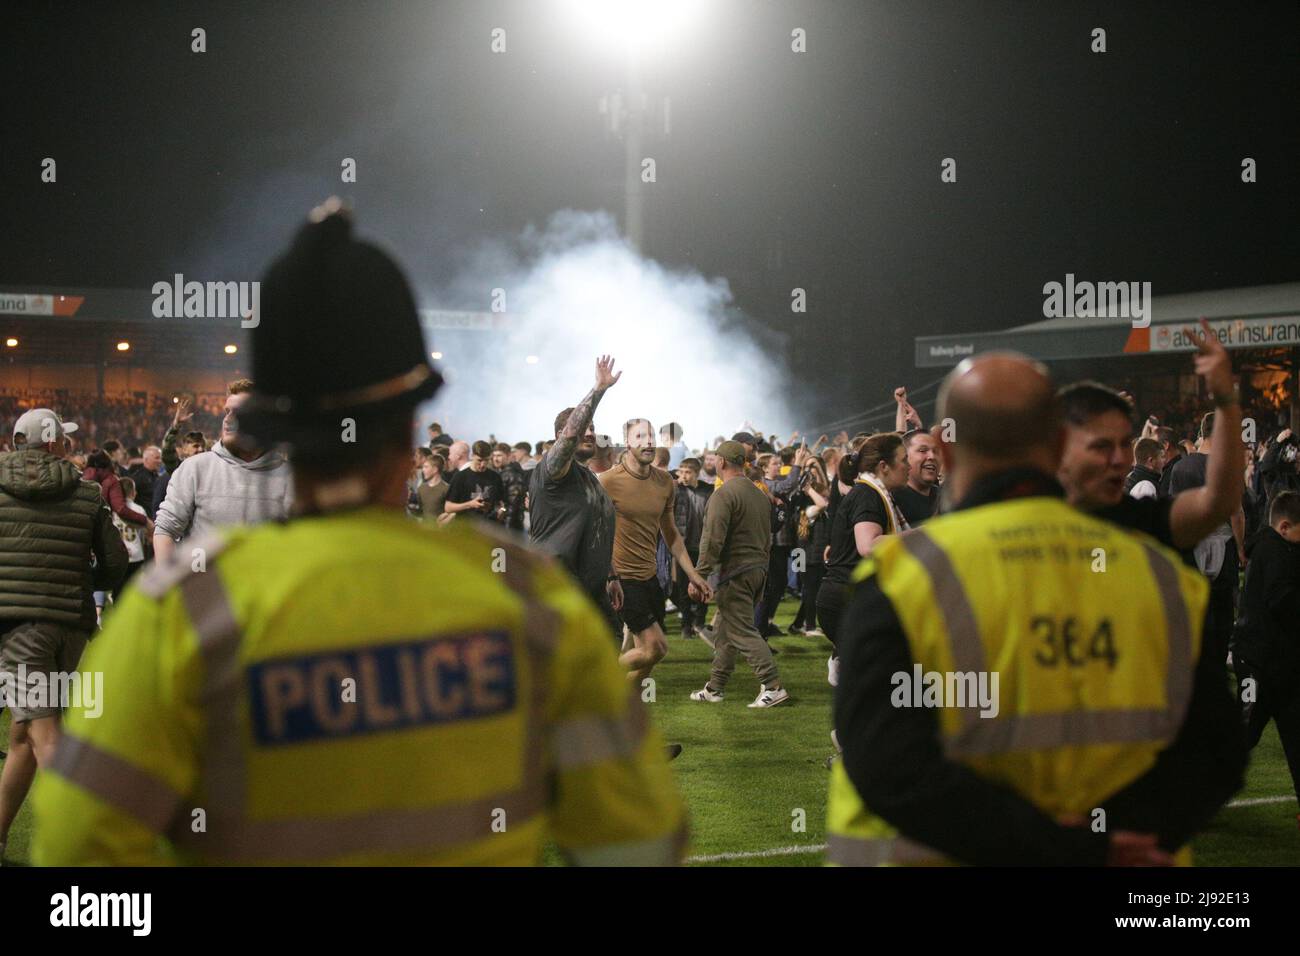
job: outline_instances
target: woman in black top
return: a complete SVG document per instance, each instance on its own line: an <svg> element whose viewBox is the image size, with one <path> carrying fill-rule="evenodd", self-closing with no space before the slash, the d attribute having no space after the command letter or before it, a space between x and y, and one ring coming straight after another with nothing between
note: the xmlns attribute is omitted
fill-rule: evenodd
<svg viewBox="0 0 1300 956"><path fill-rule="evenodd" d="M880 536L905 530L906 524L889 496L891 490L906 484L909 470L906 451L900 436L893 432L874 435L867 439L854 454L845 456L840 463L840 480L852 484L852 490L839 501L831 524L829 548L825 573L816 602L818 622L833 645L836 640L840 615L844 609L852 573ZM828 680L834 687L838 682L838 658L834 653L828 662Z"/></svg>

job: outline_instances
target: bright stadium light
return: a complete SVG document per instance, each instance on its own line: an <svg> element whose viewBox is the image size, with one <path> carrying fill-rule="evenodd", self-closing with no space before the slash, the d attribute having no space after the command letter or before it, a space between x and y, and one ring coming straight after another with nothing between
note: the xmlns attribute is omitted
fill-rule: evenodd
<svg viewBox="0 0 1300 956"><path fill-rule="evenodd" d="M530 355L526 357L526 363L532 365L538 364L539 360L539 357L535 355Z"/></svg>
<svg viewBox="0 0 1300 956"><path fill-rule="evenodd" d="M19 344L19 339L11 337L7 338L5 343L7 347L12 348L16 348Z"/></svg>
<svg viewBox="0 0 1300 956"><path fill-rule="evenodd" d="M431 358L435 360L441 360L444 354L439 351L434 351L430 353Z"/></svg>
<svg viewBox="0 0 1300 956"><path fill-rule="evenodd" d="M680 34L705 4L702 0L559 0L574 26L591 43L609 51L643 54L662 47L672 36Z"/></svg>
<svg viewBox="0 0 1300 956"><path fill-rule="evenodd" d="M225 354L230 355L236 354L238 350L237 346L233 344L227 344L224 348Z"/></svg>
<svg viewBox="0 0 1300 956"><path fill-rule="evenodd" d="M670 42L686 43L691 29L698 33L703 29L701 22L713 5L705 0L555 0L562 12L588 47L601 51L607 59L621 60L623 69L622 88L601 98L601 109L611 130L620 136L624 144L624 211L623 232L628 242L638 250L643 244L643 129L649 104L641 79L643 61L656 61L669 53ZM663 99L666 118L668 99Z"/></svg>
<svg viewBox="0 0 1300 956"><path fill-rule="evenodd" d="M130 343L127 341L119 341L116 345L116 349L120 352L124 352L130 350Z"/></svg>

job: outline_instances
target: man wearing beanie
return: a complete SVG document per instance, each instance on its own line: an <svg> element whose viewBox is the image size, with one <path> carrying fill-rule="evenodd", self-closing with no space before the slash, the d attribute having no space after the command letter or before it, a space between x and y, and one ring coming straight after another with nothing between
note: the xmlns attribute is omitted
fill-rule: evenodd
<svg viewBox="0 0 1300 956"><path fill-rule="evenodd" d="M686 818L658 737L638 696L629 694L600 616L558 565L469 521L431 530L403 516L413 414L442 384L430 364L410 286L393 260L373 245L352 239L350 219L335 199L318 209L262 280L260 318L253 331L255 389L239 413L240 432L258 447L289 446L296 510L288 520L223 531L205 545L206 564L160 563L139 576L86 658L117 694L98 720L73 719L36 796L35 860L42 864L142 864L174 859L195 864L527 865L539 862L544 843L553 842L576 863L653 865L680 860Z"/></svg>

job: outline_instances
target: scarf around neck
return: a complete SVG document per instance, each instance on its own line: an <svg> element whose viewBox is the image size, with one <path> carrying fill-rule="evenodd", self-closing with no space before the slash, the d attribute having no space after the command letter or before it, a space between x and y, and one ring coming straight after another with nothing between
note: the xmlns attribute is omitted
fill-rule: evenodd
<svg viewBox="0 0 1300 956"><path fill-rule="evenodd" d="M890 493L880 480L874 475L868 472L858 475L857 482L869 485L880 495L888 511L891 527L885 529L885 533L889 534L900 533L909 529L908 523L897 507Z"/></svg>

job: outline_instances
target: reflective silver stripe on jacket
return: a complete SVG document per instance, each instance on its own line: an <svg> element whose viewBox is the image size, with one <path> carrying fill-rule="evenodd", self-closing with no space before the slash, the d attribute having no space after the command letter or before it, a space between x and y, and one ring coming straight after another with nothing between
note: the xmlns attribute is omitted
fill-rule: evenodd
<svg viewBox="0 0 1300 956"><path fill-rule="evenodd" d="M1193 640L1193 627L1187 606L1182 596L1177 564L1147 542L1141 542L1157 584L1163 606L1168 638L1168 657L1166 679L1166 700L1170 723L1169 732L1175 735L1182 724L1192 695L1194 665Z"/></svg>
<svg viewBox="0 0 1300 956"><path fill-rule="evenodd" d="M978 674L987 671L984 647L973 608L949 557L924 530L914 530L900 538L904 547L922 566L930 577L937 604L942 612L949 637L954 669L961 672ZM964 733L974 731L979 725L995 722L979 718L979 700L969 700L967 706L958 710Z"/></svg>
<svg viewBox="0 0 1300 956"><path fill-rule="evenodd" d="M155 833L166 831L183 798L162 779L84 740L66 733L60 740L51 763L46 769L89 791L110 804L135 818Z"/></svg>
<svg viewBox="0 0 1300 956"><path fill-rule="evenodd" d="M856 837L839 834L830 834L828 838L828 861L841 866L875 867L888 864L911 865L923 863L939 864L947 861L940 853L928 847L900 836L874 837Z"/></svg>
<svg viewBox="0 0 1300 956"><path fill-rule="evenodd" d="M635 756L641 746L649 726L648 711L639 698L638 688L633 687L625 713L620 717L591 716L571 719L554 725L550 730L553 759L557 770L569 770L617 759L629 759Z"/></svg>
<svg viewBox="0 0 1300 956"><path fill-rule="evenodd" d="M530 660L530 688L520 789L457 804L410 810L383 810L332 817L248 819L248 784L241 715L244 691L239 651L242 635L216 568L189 576L179 585L198 637L205 668L202 695L206 737L201 779L206 791L206 833L191 833L188 819L178 820L171 834L177 843L206 859L234 862L278 861L307 862L360 853L430 852L467 844L493 835L494 810L504 810L511 826L525 824L545 808L549 791L545 774L544 722L546 694L545 666L555 642L556 614L533 596L526 571L530 556L510 555L505 581L525 601L524 630Z"/></svg>
<svg viewBox="0 0 1300 956"><path fill-rule="evenodd" d="M1169 655L1166 673L1166 706L1162 708L1063 711L981 719L977 702L959 710L962 727L958 733L944 738L944 751L949 757L982 755L1065 746L1161 740L1175 737L1189 704L1192 685L1192 632L1187 607L1180 592L1178 570L1171 560L1145 542L1138 542L1143 548L1156 581L1166 621ZM985 652L973 608L948 556L921 527L900 537L900 542L927 572L946 625L954 667L958 671L981 673L987 669Z"/></svg>
<svg viewBox="0 0 1300 956"><path fill-rule="evenodd" d="M574 865L602 867L627 866L673 866L678 860L682 840L680 834L670 834L665 836L642 841L617 844L609 844L585 848L566 848L566 854Z"/></svg>

